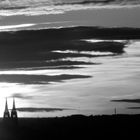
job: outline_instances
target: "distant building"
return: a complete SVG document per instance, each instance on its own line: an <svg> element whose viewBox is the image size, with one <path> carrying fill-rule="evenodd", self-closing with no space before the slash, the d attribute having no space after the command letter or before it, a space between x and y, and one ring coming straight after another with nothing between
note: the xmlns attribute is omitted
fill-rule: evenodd
<svg viewBox="0 0 140 140"><path fill-rule="evenodd" d="M11 116L8 108L7 97L6 99L5 108L3 118L4 122L11 124L14 123L12 124L17 124L18 122L18 117L16 108L15 103L15 99L13 99L13 107L11 111Z"/></svg>
<svg viewBox="0 0 140 140"><path fill-rule="evenodd" d="M5 108L3 118L5 120L9 120L10 118L10 114L8 109L7 98L6 99Z"/></svg>
<svg viewBox="0 0 140 140"><path fill-rule="evenodd" d="M15 105L15 99L13 99L13 107L11 111L11 119L16 122L18 121L17 111Z"/></svg>

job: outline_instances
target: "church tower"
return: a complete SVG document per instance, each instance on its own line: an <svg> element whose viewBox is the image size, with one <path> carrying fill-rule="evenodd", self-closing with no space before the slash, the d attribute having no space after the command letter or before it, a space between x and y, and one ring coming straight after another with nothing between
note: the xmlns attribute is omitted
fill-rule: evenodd
<svg viewBox="0 0 140 140"><path fill-rule="evenodd" d="M8 108L7 99L6 97L5 109L3 117L4 120L9 120L10 118L10 114Z"/></svg>
<svg viewBox="0 0 140 140"><path fill-rule="evenodd" d="M12 121L18 121L17 111L16 108L15 103L15 99L13 99L13 107L11 111L11 117Z"/></svg>

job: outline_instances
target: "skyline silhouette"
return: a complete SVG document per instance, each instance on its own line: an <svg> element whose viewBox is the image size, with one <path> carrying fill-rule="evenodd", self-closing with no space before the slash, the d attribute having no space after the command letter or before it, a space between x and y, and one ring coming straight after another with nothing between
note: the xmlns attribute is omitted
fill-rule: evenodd
<svg viewBox="0 0 140 140"><path fill-rule="evenodd" d="M46 139L52 139L56 136L61 139L68 138L74 139L74 135L79 139L83 138L88 139L96 133L103 134L108 137L112 131L114 135L117 133L125 136L126 132L131 132L133 127L135 128L135 124L139 125L140 111L140 44L140 20L139 16L140 10L140 0L57 0L2 0L0 3L0 118L0 139L8 138L15 139L38 139L46 135ZM71 137L67 137L71 134Z"/></svg>

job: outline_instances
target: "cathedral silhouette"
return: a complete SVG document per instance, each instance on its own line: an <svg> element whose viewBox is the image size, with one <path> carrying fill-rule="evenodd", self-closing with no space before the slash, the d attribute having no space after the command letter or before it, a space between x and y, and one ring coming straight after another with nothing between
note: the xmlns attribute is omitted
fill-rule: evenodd
<svg viewBox="0 0 140 140"><path fill-rule="evenodd" d="M17 123L18 121L18 117L16 108L15 104L15 100L13 97L13 106L11 112L10 112L8 108L7 97L6 99L5 108L3 116L3 121L7 123ZM10 113L11 113L11 114L10 115Z"/></svg>

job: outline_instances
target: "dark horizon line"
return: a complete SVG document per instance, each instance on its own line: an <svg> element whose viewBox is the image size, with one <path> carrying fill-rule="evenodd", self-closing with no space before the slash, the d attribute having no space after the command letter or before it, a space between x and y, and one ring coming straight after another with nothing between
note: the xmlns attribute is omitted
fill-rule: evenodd
<svg viewBox="0 0 140 140"><path fill-rule="evenodd" d="M123 113L125 114L121 113L117 113L119 114L104 114L90 115L79 114L75 114L63 116L54 116L50 117L52 116L47 117L49 116L43 117L39 116L35 117L22 117L18 116L19 119L49 119L58 118L62 118L77 117L94 117L92 118L101 117L109 117L116 116L117 117L122 116L126 117L124 116L140 116L140 113L133 114ZM2 117L0 117L0 122L1 120L2 119L4 118Z"/></svg>
<svg viewBox="0 0 140 140"><path fill-rule="evenodd" d="M58 30L65 29L69 29L80 28L78 29L82 28L86 28L101 29L134 29L138 30L136 29L140 30L140 27L136 27L126 26L120 26L122 27L118 26L119 27L115 26L109 26L111 27L105 26L97 26L87 25L89 26L83 25L72 25L70 26L53 27L49 27L37 28L32 28L30 29L29 27L21 28L16 28L10 29L6 30L8 29L0 31L0 33L7 32L12 32L10 33L15 32L30 31L45 30ZM37 25L39 24L35 24L30 27L32 27ZM13 30L13 29L17 29L18 30ZM28 29L25 29L26 28Z"/></svg>

